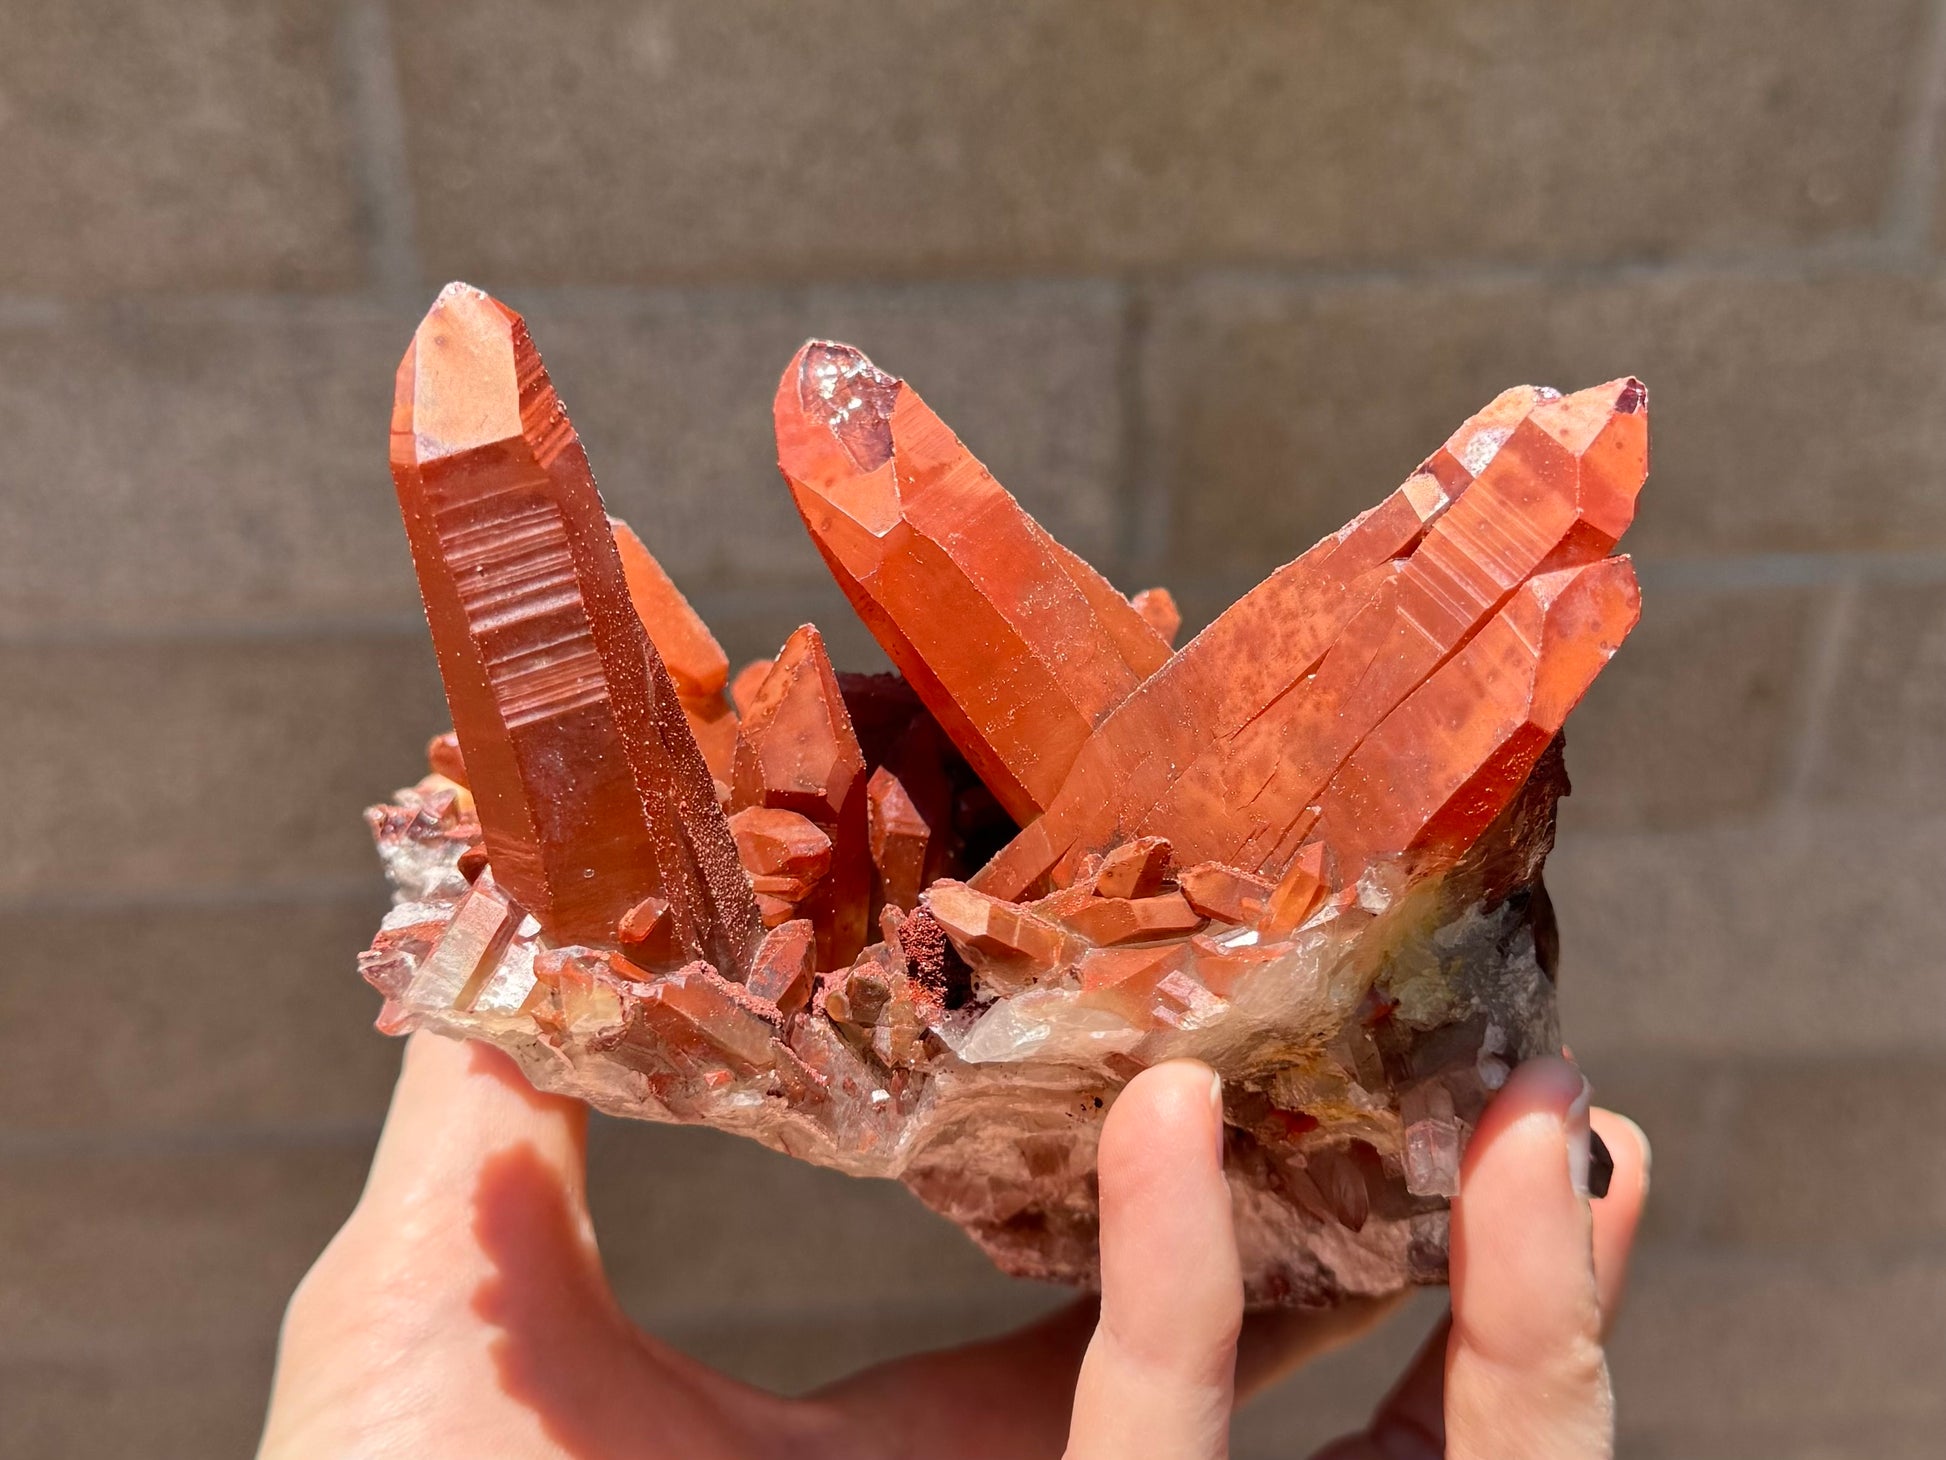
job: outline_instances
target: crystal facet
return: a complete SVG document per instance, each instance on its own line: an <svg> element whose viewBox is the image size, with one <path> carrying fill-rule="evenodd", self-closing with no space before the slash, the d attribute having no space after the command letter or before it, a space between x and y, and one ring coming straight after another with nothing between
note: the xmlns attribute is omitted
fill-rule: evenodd
<svg viewBox="0 0 1946 1460"><path fill-rule="evenodd" d="M520 318L478 291L455 285L442 292L399 368L391 450L393 475L487 852L499 883L561 943L612 941L620 917L649 894L668 900L677 944L688 954L737 968L756 936L755 904L668 672L634 610L611 528L580 445Z"/></svg>
<svg viewBox="0 0 1946 1460"><path fill-rule="evenodd" d="M1095 725L1168 658L1169 646L1136 608L1032 519L907 385L886 375L851 347L816 341L805 346L784 376L774 404L781 467L811 536L848 598L892 660L1008 812L1021 821L1043 809Z"/></svg>
<svg viewBox="0 0 1946 1460"><path fill-rule="evenodd" d="M1011 1271L1086 1284L1096 1280L1094 1151L1104 1113L1134 1073L1177 1055L1206 1059L1223 1075L1226 1160L1251 1301L1313 1305L1445 1278L1447 1213L1470 1131L1514 1063L1557 1048L1554 924L1540 873L1564 791L1562 724L1640 612L1629 560L1612 556L1647 470L1647 393L1630 379L1570 395L1520 386L1470 419L1380 504L1270 576L1177 652L1175 600L1159 587L1125 598L1031 518L908 387L845 345L811 342L786 369L774 403L780 467L814 543L898 673L838 673L812 626L734 676L715 639L634 531L606 516L585 459L519 318L477 291L452 285L429 313L399 371L393 467L456 729L428 746L429 776L367 813L396 897L360 968L386 1000L380 1027L487 1039L514 1054L534 1082L625 1116L707 1123L852 1174L900 1178Z"/></svg>

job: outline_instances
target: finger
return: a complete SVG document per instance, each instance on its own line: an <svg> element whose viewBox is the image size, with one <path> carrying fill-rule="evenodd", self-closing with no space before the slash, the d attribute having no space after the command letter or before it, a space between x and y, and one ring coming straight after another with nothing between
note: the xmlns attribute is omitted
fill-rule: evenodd
<svg viewBox="0 0 1946 1460"><path fill-rule="evenodd" d="M819 1392L818 1398L847 1414L882 1440L888 1453L924 1450L942 1460L1001 1454L1058 1453L1069 1430L1078 1370L1100 1316L1096 1300L1070 1303L1017 1330L971 1344L904 1357L851 1375ZM1325 1310L1275 1310L1250 1314L1243 1321L1237 1354L1235 1387L1238 1399L1265 1388L1304 1363L1351 1342L1391 1316L1407 1295L1352 1300ZM950 1434L940 1434L936 1418L941 1404L959 1405L965 1394L1008 1394L1006 1406L980 1405L956 1421Z"/></svg>
<svg viewBox="0 0 1946 1460"><path fill-rule="evenodd" d="M1099 1158L1102 1288L1101 1313L1078 1377L1067 1453L1070 1460L1197 1460L1226 1455L1238 1339L1243 1307L1240 1265L1221 1159L1220 1083L1210 1069L1193 1061L1175 1061L1146 1070L1124 1089L1104 1125Z"/></svg>
<svg viewBox="0 0 1946 1460"><path fill-rule="evenodd" d="M1591 1113L1592 1126L1610 1153L1615 1167L1608 1194L1593 1203L1592 1214L1594 1263L1604 1333L1611 1329L1620 1311L1629 1258L1649 1191L1651 1156L1648 1140L1636 1123L1614 1112L1598 1108Z"/></svg>
<svg viewBox="0 0 1946 1460"><path fill-rule="evenodd" d="M1592 1224L1586 1181L1588 1086L1567 1061L1550 1057L1521 1065L1489 1108L1469 1146L1451 1220L1453 1324L1445 1365L1446 1454L1454 1460L1593 1460L1612 1452L1612 1400L1600 1338L1601 1310L1594 1270Z"/></svg>
<svg viewBox="0 0 1946 1460"><path fill-rule="evenodd" d="M509 1057L482 1043L459 1042L420 1031L409 1039L401 1071L360 1206L361 1211L440 1208L471 1199L485 1169L516 1151L523 1162L545 1170L574 1207L585 1205L585 1108L580 1102L536 1092Z"/></svg>
<svg viewBox="0 0 1946 1460"><path fill-rule="evenodd" d="M264 1454L283 1453L290 1436L346 1435L344 1442L288 1444L290 1453L377 1454L491 1453L496 1455L623 1454L722 1455L726 1431L785 1432L818 1419L708 1370L632 1327L608 1287L585 1204L585 1109L577 1102L536 1093L505 1055L423 1033L412 1037L364 1196L357 1210L304 1280L286 1313Z"/></svg>
<svg viewBox="0 0 1946 1460"><path fill-rule="evenodd" d="M584 1114L577 1103L535 1093L509 1059L489 1048L419 1033L411 1037L366 1187L355 1211L302 1281L287 1310L280 1348L279 1395L304 1376L340 1372L350 1354L394 1366L408 1352L429 1361L457 1334L476 1331L527 1295L540 1293L556 1310L608 1314L584 1196ZM519 1315L530 1332L545 1329L533 1316L538 1298Z"/></svg>
<svg viewBox="0 0 1946 1460"><path fill-rule="evenodd" d="M1315 1460L1438 1460L1445 1455L1445 1384L1451 1323L1442 1321L1421 1347L1399 1382L1380 1404L1368 1432L1343 1439L1319 1453ZM1647 1192L1649 1157L1647 1141L1635 1123L1611 1111L1596 1109L1590 1119L1612 1155L1615 1168L1608 1195L1592 1205L1594 1264L1604 1332L1612 1324L1619 1309L1630 1249L1637 1230Z"/></svg>

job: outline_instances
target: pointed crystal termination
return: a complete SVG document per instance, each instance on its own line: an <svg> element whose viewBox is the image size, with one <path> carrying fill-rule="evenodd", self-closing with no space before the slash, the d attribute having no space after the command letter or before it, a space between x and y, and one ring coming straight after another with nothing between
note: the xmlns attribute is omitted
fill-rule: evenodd
<svg viewBox="0 0 1946 1460"><path fill-rule="evenodd" d="M807 889L801 900L784 899L817 928L817 968L839 968L855 958L866 941L874 876L869 835L866 763L819 631L807 624L793 632L750 702L739 733L734 763L731 806L741 816L754 807L797 813L825 834L830 844L829 868Z"/></svg>
<svg viewBox="0 0 1946 1460"><path fill-rule="evenodd" d="M627 523L611 518L612 531L632 602L656 650L666 665L685 716L715 780L729 782L738 719L725 694L729 679L727 656L681 591Z"/></svg>
<svg viewBox="0 0 1946 1460"><path fill-rule="evenodd" d="M774 408L780 467L812 538L857 612L980 777L1016 821L1026 822L1047 807L1096 725L1169 658L1169 646L1130 602L1034 521L911 389L847 346L814 341L803 348L782 377Z"/></svg>
<svg viewBox="0 0 1946 1460"><path fill-rule="evenodd" d="M1181 627L1181 614L1172 594L1164 587L1155 587L1140 591L1130 597L1131 606L1167 645L1173 646Z"/></svg>
<svg viewBox="0 0 1946 1460"><path fill-rule="evenodd" d="M879 873L883 901L908 911L914 909L926 884L925 865L933 827L918 809L905 786L890 769L882 766L873 772L867 783L869 836L873 862Z"/></svg>
<svg viewBox="0 0 1946 1460"><path fill-rule="evenodd" d="M1508 390L1470 419L1386 500L1269 577L1212 623L1113 712L1083 749L1051 807L979 873L973 884L992 895L1017 899L1077 851L1100 851L1145 829L1144 820L1198 758L1222 748L1314 673L1338 636L1380 589L1390 563L1411 553L1451 504L1494 460L1521 421L1558 394L1531 386Z"/></svg>
<svg viewBox="0 0 1946 1460"><path fill-rule="evenodd" d="M1187 860L1208 859L1280 876L1307 830L1308 807L1360 741L1484 623L1530 575L1598 559L1610 551L1630 522L1647 466L1646 396L1638 382L1624 380L1534 405L1461 497L1435 521L1404 562L1388 566L1369 602L1338 633L1328 652L1303 684L1233 735L1207 745L1163 797L1135 819L1136 830L1169 837Z"/></svg>
<svg viewBox="0 0 1946 1460"><path fill-rule="evenodd" d="M457 283L442 291L398 368L391 451L393 474L460 747L497 884L559 941L614 946L620 921L648 897L668 903L674 946L737 977L760 932L755 905L709 775L664 664L632 606L622 564L585 456L520 317L479 291Z"/></svg>

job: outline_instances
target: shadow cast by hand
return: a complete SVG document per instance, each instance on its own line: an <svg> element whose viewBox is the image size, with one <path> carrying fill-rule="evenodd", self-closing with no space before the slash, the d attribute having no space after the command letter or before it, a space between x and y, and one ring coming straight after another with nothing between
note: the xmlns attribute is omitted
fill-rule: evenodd
<svg viewBox="0 0 1946 1460"><path fill-rule="evenodd" d="M522 1143L492 1157L483 1165L473 1200L474 1238L495 1269L472 1296L472 1311L497 1332L490 1347L502 1390L534 1412L549 1438L567 1454L587 1460L655 1453L629 1441L642 1435L644 1416L616 1389L624 1367L613 1351L632 1337L615 1322L598 1256L557 1172L532 1144ZM486 1068L540 1100L511 1063L500 1056Z"/></svg>

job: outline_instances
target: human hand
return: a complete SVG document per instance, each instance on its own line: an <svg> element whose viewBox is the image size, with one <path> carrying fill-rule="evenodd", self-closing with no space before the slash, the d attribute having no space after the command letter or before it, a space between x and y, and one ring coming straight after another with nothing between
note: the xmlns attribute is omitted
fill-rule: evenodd
<svg viewBox="0 0 1946 1460"><path fill-rule="evenodd" d="M1066 1454L1070 1460L1212 1460L1225 1454L1233 1401L1372 1325L1388 1303L1244 1317L1213 1074L1194 1062L1165 1063L1133 1080L1112 1109L1101 1148L1103 1295L998 1340L881 1365L801 1399L778 1398L711 1371L639 1330L622 1313L603 1275L585 1200L585 1108L533 1090L504 1055L422 1034L413 1037L363 1198L290 1301L260 1460L504 1457L514 1460L759 1460L769 1456L973 1460ZM1453 1320L1430 1341L1365 1434L1330 1446L1319 1459L1594 1460L1612 1453L1612 1412L1599 1334L1614 1311L1646 1184L1646 1147L1632 1125L1600 1111L1593 1118L1617 1165L1610 1195L1594 1209L1570 1185L1568 1113L1584 1086L1564 1061L1523 1065L1493 1104L1469 1151L1453 1227Z"/></svg>

